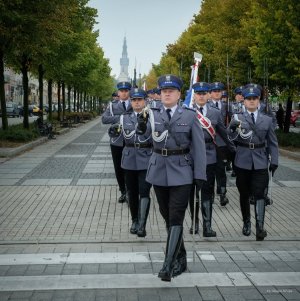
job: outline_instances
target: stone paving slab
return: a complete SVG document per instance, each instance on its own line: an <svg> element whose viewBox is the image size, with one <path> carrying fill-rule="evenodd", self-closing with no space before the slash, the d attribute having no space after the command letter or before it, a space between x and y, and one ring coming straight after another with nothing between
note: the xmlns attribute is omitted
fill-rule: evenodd
<svg viewBox="0 0 300 301"><path fill-rule="evenodd" d="M128 205L116 203L119 196L114 176L107 131L107 126L103 126L98 119L72 130L66 135L59 137L5 162L0 163L0 259L20 259L17 254L27 254L30 258L41 259L49 263L15 262L3 261L0 265L0 275L5 282L10 277L17 277L23 283L28 282L32 290L0 292L0 300L169 300L299 300L299 274L300 270L299 223L300 162L280 156L280 165L273 180L272 195L275 205L267 207L266 219L267 239L262 242L255 242L254 231L250 237L242 237L241 230L242 223L235 180L228 172L228 196L231 202L224 208L219 206L218 197L214 200L213 227L217 232L217 238L204 239L201 233L194 237L188 233L191 222L188 210L184 223L184 237L188 254L188 272L167 286L158 279L156 275L161 268L167 236L153 191L151 193L152 201L146 238L139 238L129 233L130 222ZM72 283L71 279L86 279L106 279L110 289L98 288L100 281L94 281L96 288L86 289L57 289L60 284L58 279L65 279L67 284ZM55 284L53 288L37 286L34 291L32 286L36 278L25 277L37 277L45 283L52 278ZM51 261L57 254L61 259L64 254L69 258L73 258L72 263ZM120 288L117 283L124 280L124 274L133 285ZM115 260L126 253L132 259L119 262ZM149 261L135 262L140 257L135 254L143 254ZM139 288L132 286L142 277ZM149 289L146 285L148 281L155 283ZM252 206L252 223L254 226L254 214ZM246 282L248 286L239 286ZM199 284L199 279L206 280Z"/></svg>

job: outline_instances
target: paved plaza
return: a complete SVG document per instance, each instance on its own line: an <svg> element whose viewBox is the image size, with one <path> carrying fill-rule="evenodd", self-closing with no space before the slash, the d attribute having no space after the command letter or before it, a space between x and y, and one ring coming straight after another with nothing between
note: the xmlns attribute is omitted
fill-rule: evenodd
<svg viewBox="0 0 300 301"><path fill-rule="evenodd" d="M280 165L273 180L269 193L275 203L266 209L266 228L268 235L264 242L255 242L255 231L247 238L241 232L242 222L235 180L228 172L228 195L230 202L226 207L221 207L216 196L213 215L213 228L217 233L217 238L203 238L202 234L193 236L188 232L191 222L189 211L184 222L184 238L188 252L188 271L170 283L162 282L157 276L163 261L167 235L153 191L146 238L140 238L129 233L131 222L127 204L120 204L116 201L120 195L114 175L106 126L98 118L35 148L0 164L0 300L49 300L54 301L83 300L167 300L300 300L300 162L280 156ZM252 229L255 230L254 212L252 207Z"/></svg>

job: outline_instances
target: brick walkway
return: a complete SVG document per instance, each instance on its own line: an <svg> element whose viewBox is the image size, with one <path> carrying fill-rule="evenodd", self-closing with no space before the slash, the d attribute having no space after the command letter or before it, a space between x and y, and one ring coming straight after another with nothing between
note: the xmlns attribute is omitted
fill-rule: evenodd
<svg viewBox="0 0 300 301"><path fill-rule="evenodd" d="M127 205L116 203L119 196L113 171L106 126L102 126L99 118L37 147L17 157L0 164L0 276L0 300L191 300L300 300L300 233L299 210L300 180L300 162L280 157L280 166L274 178L272 189L273 206L267 206L266 220L267 238L264 242L255 242L254 231L250 237L241 236L241 217L235 180L228 175L228 196L231 202L224 208L219 205L217 197L214 204L213 227L217 234L217 238L204 239L201 234L194 237L187 232L192 221L186 213L184 236L189 254L188 272L168 284L161 281L155 276L161 267L166 238L166 231L153 193L146 238L142 239L129 234L130 220ZM254 213L252 207L252 221L254 226Z"/></svg>

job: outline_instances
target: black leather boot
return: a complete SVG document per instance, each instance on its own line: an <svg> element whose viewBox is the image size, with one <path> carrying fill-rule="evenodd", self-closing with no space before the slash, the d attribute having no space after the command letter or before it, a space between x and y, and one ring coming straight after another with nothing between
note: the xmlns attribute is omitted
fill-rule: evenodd
<svg viewBox="0 0 300 301"><path fill-rule="evenodd" d="M226 187L221 187L220 190L220 205L222 206L226 206L229 202L228 198L226 196Z"/></svg>
<svg viewBox="0 0 300 301"><path fill-rule="evenodd" d="M186 271L187 267L187 257L186 250L185 248L183 238L182 240L181 245L176 259L175 266L173 272L173 277L175 277L181 274Z"/></svg>
<svg viewBox="0 0 300 301"><path fill-rule="evenodd" d="M122 191L121 194L121 195L118 200L119 203L123 203L128 202L127 199L126 191Z"/></svg>
<svg viewBox="0 0 300 301"><path fill-rule="evenodd" d="M255 209L256 227L256 240L258 241L262 241L267 235L266 229L265 231L264 228L265 208L265 200L263 199L258 199L260 200L256 200Z"/></svg>
<svg viewBox="0 0 300 301"><path fill-rule="evenodd" d="M137 234L138 228L139 223L138 225L138 219L133 219L132 221L132 225L130 229L130 233L133 234Z"/></svg>
<svg viewBox="0 0 300 301"><path fill-rule="evenodd" d="M249 199L241 199L240 197L240 204L243 221L243 227L242 231L243 235L248 236L251 234L251 223L250 206Z"/></svg>
<svg viewBox="0 0 300 301"><path fill-rule="evenodd" d="M139 210L139 225L137 233L138 238L139 237L145 237L146 235L146 224L149 212L150 206L150 198L146 197L140 199Z"/></svg>
<svg viewBox="0 0 300 301"><path fill-rule="evenodd" d="M190 229L189 232L191 234L196 233L194 234L198 234L199 232L199 198L196 197L195 208L194 207L194 198L190 198L189 202L191 215L192 224ZM195 232L193 227L193 225L194 217L195 215Z"/></svg>
<svg viewBox="0 0 300 301"><path fill-rule="evenodd" d="M163 266L158 275L159 279L160 277L162 281L170 281L173 276L173 272L175 267L177 256L180 249L181 243L182 241L183 227L178 225L179 226L171 226L169 229L165 259Z"/></svg>
<svg viewBox="0 0 300 301"><path fill-rule="evenodd" d="M211 226L212 214L212 205L210 200L202 200L201 203L201 207L203 222L203 236L206 237L216 237L216 232L212 230Z"/></svg>

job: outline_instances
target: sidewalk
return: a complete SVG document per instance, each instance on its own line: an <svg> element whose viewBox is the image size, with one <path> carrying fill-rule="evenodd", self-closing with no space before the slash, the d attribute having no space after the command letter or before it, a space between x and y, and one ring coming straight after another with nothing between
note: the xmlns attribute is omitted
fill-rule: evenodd
<svg viewBox="0 0 300 301"><path fill-rule="evenodd" d="M166 232L153 192L146 239L129 234L130 222L128 205L116 203L119 196L114 175L106 126L101 125L100 120L96 119L70 131L67 135L60 136L5 162L0 165L0 300L170 300L300 300L300 224L299 220L300 162L284 157L280 157L280 165L276 173L271 191L274 205L267 207L266 219L267 239L262 242L256 242L254 232L248 238L241 235L242 224L235 179L228 174L228 196L231 202L224 208L220 206L217 197L214 204L213 226L218 238L203 239L202 233L194 237L188 233L191 221L188 211L184 223L184 238L188 252L188 271L170 283L161 282L156 276L162 264L166 239ZM254 231L254 212L252 207L252 223Z"/></svg>

